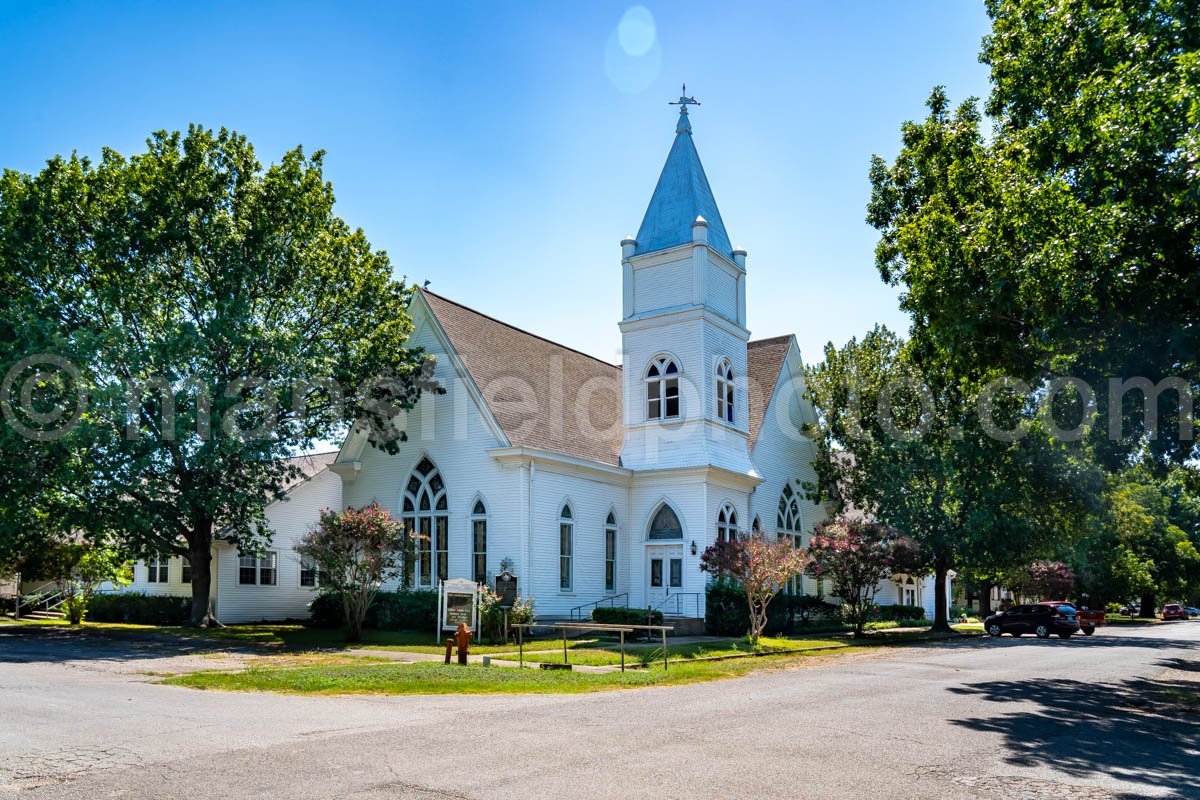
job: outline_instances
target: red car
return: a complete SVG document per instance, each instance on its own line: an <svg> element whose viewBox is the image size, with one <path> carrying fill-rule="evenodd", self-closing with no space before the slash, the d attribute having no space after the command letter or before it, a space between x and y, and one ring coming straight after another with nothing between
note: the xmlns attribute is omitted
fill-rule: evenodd
<svg viewBox="0 0 1200 800"><path fill-rule="evenodd" d="M1086 635L1092 635L1098 627L1106 624L1106 612L1087 609L1078 609L1071 603L1067 601L1042 601L1039 605L1053 606L1063 614L1069 616L1074 615L1079 623L1080 631Z"/></svg>
<svg viewBox="0 0 1200 800"><path fill-rule="evenodd" d="M1188 620L1189 616L1186 610L1179 604L1167 604L1162 607L1161 616L1164 621L1171 620Z"/></svg>

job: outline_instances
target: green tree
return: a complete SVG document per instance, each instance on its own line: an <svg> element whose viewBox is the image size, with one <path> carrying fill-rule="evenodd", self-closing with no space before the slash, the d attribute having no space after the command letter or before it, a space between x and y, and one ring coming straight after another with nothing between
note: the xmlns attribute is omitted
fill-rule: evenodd
<svg viewBox="0 0 1200 800"><path fill-rule="evenodd" d="M1040 430L1035 409L1021 395L996 394L983 415L979 411L986 394L969 383L920 373L914 364L913 349L885 327L877 327L860 340L852 340L841 349L827 344L824 361L806 370L807 393L817 413L817 422L808 429L816 445L814 499L831 501L842 508L855 508L915 539L935 577L936 595L934 629L949 630L947 580L952 569L989 566L999 555L1028 562L1068 536L1098 490L1094 476Z"/></svg>
<svg viewBox="0 0 1200 800"><path fill-rule="evenodd" d="M984 41L980 59L991 67L991 94L986 103L987 129L974 99L952 111L943 89L934 89L925 121L903 125L901 154L890 164L877 157L872 161L869 222L881 232L876 259L883 280L902 289L902 307L912 315L914 348L921 362L974 380L993 368L1037 386L1054 374L1077 375L1094 389L1102 421L1112 414L1117 424L1093 428L1091 446L1104 465L1116 471L1147 449L1157 460L1181 463L1198 454L1190 428L1190 409L1179 398L1195 390L1200 367L1200 195L1195 177L1200 158L1200 9L1192 0L987 0L993 31ZM1109 380L1147 379L1144 390L1118 391L1109 405ZM1149 426L1142 412L1157 413L1157 432Z"/></svg>
<svg viewBox="0 0 1200 800"><path fill-rule="evenodd" d="M404 437L397 415L415 404L425 383L426 358L408 345L410 288L393 278L389 259L333 213L334 193L322 175L322 152L307 155L298 147L264 170L244 136L193 127L185 134L160 132L149 138L147 151L128 159L107 148L98 162L75 156L53 158L37 176L6 171L0 181L0 265L12 298L4 308L5 371L23 358L48 354L70 365L56 374L69 377L75 397L86 398L86 413L72 423L66 414L32 435L41 452L64 449L45 494L68 498L71 514L118 533L132 556L177 553L192 563L192 623L207 624L211 550L215 534L248 552L259 551L271 536L262 509L281 494L297 469L280 460L358 425L373 445L392 451ZM29 435L1 439L19 455L28 452ZM3 516L23 499L6 495Z"/></svg>

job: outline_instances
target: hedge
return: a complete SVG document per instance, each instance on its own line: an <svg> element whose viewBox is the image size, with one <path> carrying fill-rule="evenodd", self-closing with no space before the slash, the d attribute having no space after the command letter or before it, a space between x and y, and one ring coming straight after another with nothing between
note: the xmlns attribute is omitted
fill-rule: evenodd
<svg viewBox="0 0 1200 800"><path fill-rule="evenodd" d="M840 605L827 602L821 598L809 595L794 595L780 594L768 605L768 619L765 633L771 634L784 633L815 628L837 630L842 628L839 615ZM706 633L717 636L744 636L749 630L749 612L744 592L740 587L727 580L716 580L706 588Z"/></svg>
<svg viewBox="0 0 1200 800"><path fill-rule="evenodd" d="M662 625L663 615L661 611L623 607L598 607L593 609L591 617L594 622L605 624L630 625Z"/></svg>
<svg viewBox="0 0 1200 800"><path fill-rule="evenodd" d="M174 626L186 624L190 619L191 597L156 595L134 592L93 595L88 608L87 621L151 625Z"/></svg>
<svg viewBox="0 0 1200 800"><path fill-rule="evenodd" d="M872 619L885 621L898 620L916 620L925 619L926 612L923 606L915 605L897 605L890 605L876 606L872 615Z"/></svg>
<svg viewBox="0 0 1200 800"><path fill-rule="evenodd" d="M433 631L437 623L437 592L430 590L413 591L382 591L377 594L367 612L364 624L366 628L380 630L424 630ZM325 592L315 597L309 606L312 622L315 626L336 628L344 624L342 604L339 596L333 593Z"/></svg>

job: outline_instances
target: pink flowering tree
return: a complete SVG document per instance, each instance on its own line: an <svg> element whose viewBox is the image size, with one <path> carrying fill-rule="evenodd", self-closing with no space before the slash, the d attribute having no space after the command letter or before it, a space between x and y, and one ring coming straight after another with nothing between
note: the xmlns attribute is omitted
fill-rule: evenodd
<svg viewBox="0 0 1200 800"><path fill-rule="evenodd" d="M857 518L842 517L825 521L816 526L808 548L811 561L810 574L831 581L834 592L843 604L843 616L853 627L854 637L865 637L865 626L873 612L880 582L895 574L914 572L919 561L919 553L914 542L907 537L900 536L886 526Z"/></svg>
<svg viewBox="0 0 1200 800"><path fill-rule="evenodd" d="M743 589L749 610L750 626L747 637L756 647L767 622L767 610L771 601L791 579L803 571L809 559L803 550L794 548L789 540L770 541L757 534L752 536L742 533L732 540L718 542L706 548L701 558L701 569L720 578L732 580Z"/></svg>
<svg viewBox="0 0 1200 800"><path fill-rule="evenodd" d="M1021 596L1035 598L1039 600L1065 600L1072 594L1075 584L1075 574L1066 563L1059 561L1037 560L1020 570L1014 578L1014 590Z"/></svg>
<svg viewBox="0 0 1200 800"><path fill-rule="evenodd" d="M342 601L347 641L360 642L366 614L382 583L404 575L412 540L402 524L375 502L359 509L350 508L340 513L327 509L321 511L319 524L303 536L296 550L301 556L311 559L318 567L321 587L339 595Z"/></svg>

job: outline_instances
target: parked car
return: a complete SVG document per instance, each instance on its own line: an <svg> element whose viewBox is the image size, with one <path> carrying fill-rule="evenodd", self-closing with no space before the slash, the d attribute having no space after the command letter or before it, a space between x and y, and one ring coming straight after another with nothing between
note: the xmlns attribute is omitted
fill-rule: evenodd
<svg viewBox="0 0 1200 800"><path fill-rule="evenodd" d="M990 636L998 637L1005 633L1018 637L1026 633L1031 633L1041 638L1047 638L1054 634L1065 640L1081 629L1073 607L1066 603L1059 606L1044 604L1035 605L1018 605L987 618L984 624L985 630Z"/></svg>
<svg viewBox="0 0 1200 800"><path fill-rule="evenodd" d="M1080 631L1086 635L1092 635L1098 627L1106 624L1106 612L1102 611L1086 609L1079 609L1073 604L1067 601L1043 601L1038 605L1045 605L1055 607L1069 616L1074 614L1079 624Z"/></svg>
<svg viewBox="0 0 1200 800"><path fill-rule="evenodd" d="M1161 611L1161 616L1164 621L1171 620L1185 620L1189 619L1189 613L1179 604L1165 604Z"/></svg>
<svg viewBox="0 0 1200 800"><path fill-rule="evenodd" d="M1141 608L1139 603L1129 603L1122 606L1119 613L1124 616L1128 616L1132 618L1140 616Z"/></svg>
<svg viewBox="0 0 1200 800"><path fill-rule="evenodd" d="M1192 607L1185 607L1184 609L1188 614L1190 618L1200 618L1200 609Z"/></svg>

